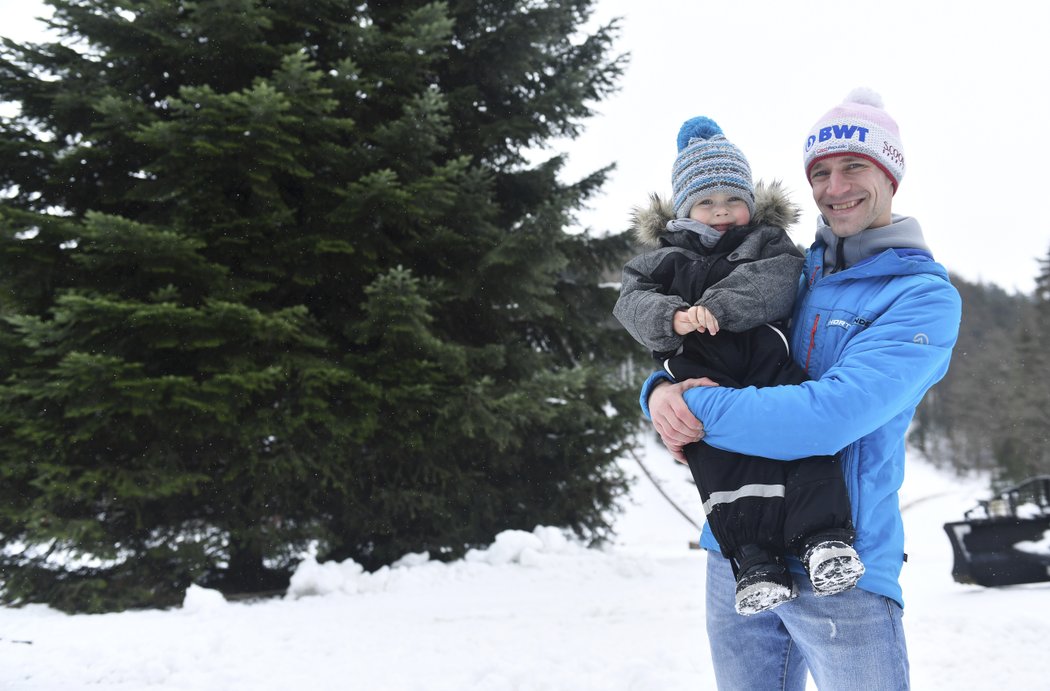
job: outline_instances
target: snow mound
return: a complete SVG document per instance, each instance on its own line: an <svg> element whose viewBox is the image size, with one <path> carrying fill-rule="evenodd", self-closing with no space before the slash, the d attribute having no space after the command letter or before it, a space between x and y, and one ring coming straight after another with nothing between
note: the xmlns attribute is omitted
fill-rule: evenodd
<svg viewBox="0 0 1050 691"><path fill-rule="evenodd" d="M465 556L466 562L480 562L495 566L515 563L530 566L537 566L543 563L545 554L557 554L566 552L571 544L558 528L539 526L531 533L518 530L508 530L497 535L495 541L489 548L482 550L475 549L469 550Z"/></svg>
<svg viewBox="0 0 1050 691"><path fill-rule="evenodd" d="M516 565L538 567L543 565L553 556L579 553L586 551L584 547L569 540L564 531L559 528L540 526L533 531L510 530L499 533L489 548L469 550L462 561L447 563L432 560L427 552L408 554L390 565L370 573L353 560L320 563L312 556L308 556L299 564L291 578L286 597L290 599L338 594L353 595L374 592L397 590L411 584L417 585L445 578L459 578L466 572L482 568Z"/></svg>
<svg viewBox="0 0 1050 691"><path fill-rule="evenodd" d="M287 596L293 599L310 596L321 596L340 592L355 593L359 591L358 582L365 573L362 566L350 559L340 562L318 563L313 555L309 555L297 567L290 580Z"/></svg>
<svg viewBox="0 0 1050 691"><path fill-rule="evenodd" d="M192 614L217 610L223 608L228 604L221 592L211 589L204 588L192 583L187 590L184 599L182 607L183 611Z"/></svg>

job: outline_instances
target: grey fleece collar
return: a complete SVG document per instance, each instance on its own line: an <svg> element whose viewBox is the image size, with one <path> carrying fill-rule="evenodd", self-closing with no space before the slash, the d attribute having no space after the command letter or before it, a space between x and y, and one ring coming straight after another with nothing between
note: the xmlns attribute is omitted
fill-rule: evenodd
<svg viewBox="0 0 1050 691"><path fill-rule="evenodd" d="M701 243L705 248L710 249L714 247L723 235L709 226L693 219L689 218L683 219L673 219L668 221L666 225L666 229L671 232L680 231L687 231L692 232L699 236Z"/></svg>
<svg viewBox="0 0 1050 691"><path fill-rule="evenodd" d="M817 239L827 244L824 254L823 271L825 275L852 266L858 262L881 253L888 249L918 249L930 251L924 240L921 227L915 218L893 214L890 225L878 228L868 229L844 239L834 235L822 216L818 217ZM839 266L839 242L842 242L842 255L845 261L844 266Z"/></svg>

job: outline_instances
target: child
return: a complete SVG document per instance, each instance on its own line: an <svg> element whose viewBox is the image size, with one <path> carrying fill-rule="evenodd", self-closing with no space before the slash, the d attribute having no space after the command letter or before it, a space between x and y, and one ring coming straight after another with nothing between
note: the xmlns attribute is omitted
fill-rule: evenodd
<svg viewBox="0 0 1050 691"><path fill-rule="evenodd" d="M798 219L798 208L789 202L778 185L752 187L750 164L713 121L700 116L684 123L678 137L678 154L672 171L673 209L653 194L649 211L635 209L633 229L641 241L661 247L634 258L624 266L621 292L613 313L634 338L650 349L675 382L701 376L734 388L802 383L808 377L791 358L781 322L790 315L803 262L802 255L789 239L784 228ZM767 610L798 596L783 557L788 551L800 559L819 597L852 589L865 570L852 545L854 535L850 505L839 458L824 456L789 462L751 457L714 448L701 441L683 449L700 492L710 529L737 576L735 610L744 616ZM755 420L755 434L762 434L761 420Z"/></svg>

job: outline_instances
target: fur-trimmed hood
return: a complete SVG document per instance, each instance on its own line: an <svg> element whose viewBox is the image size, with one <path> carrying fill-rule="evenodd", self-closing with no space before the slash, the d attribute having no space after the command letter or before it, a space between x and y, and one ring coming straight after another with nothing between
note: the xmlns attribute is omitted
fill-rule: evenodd
<svg viewBox="0 0 1050 691"><path fill-rule="evenodd" d="M761 181L755 186L755 211L748 225L755 227L762 225L769 225L785 229L797 222L801 213L800 207L791 201L779 180L767 184ZM646 245L659 246L661 236L668 232L666 227L668 222L675 219L674 209L670 202L653 193L648 207L633 207L631 214L631 229L637 240Z"/></svg>

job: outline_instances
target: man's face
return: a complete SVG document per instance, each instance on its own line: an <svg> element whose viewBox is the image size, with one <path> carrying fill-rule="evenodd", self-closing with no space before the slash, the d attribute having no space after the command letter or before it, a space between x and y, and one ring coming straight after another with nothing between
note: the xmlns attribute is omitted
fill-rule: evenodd
<svg viewBox="0 0 1050 691"><path fill-rule="evenodd" d="M821 159L810 169L809 177L815 202L834 234L842 239L854 235L866 229L885 226L891 224L892 180L868 159L846 155Z"/></svg>

